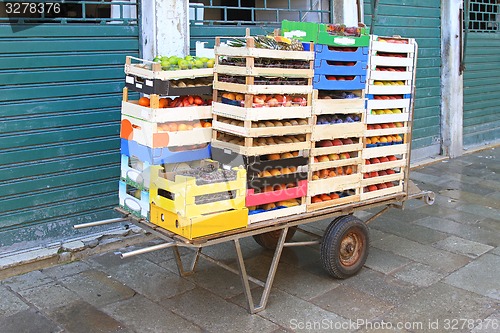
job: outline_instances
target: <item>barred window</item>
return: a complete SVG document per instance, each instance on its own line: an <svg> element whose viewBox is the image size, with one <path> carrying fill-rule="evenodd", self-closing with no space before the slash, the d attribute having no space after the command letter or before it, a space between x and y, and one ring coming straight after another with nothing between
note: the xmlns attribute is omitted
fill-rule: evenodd
<svg viewBox="0 0 500 333"><path fill-rule="evenodd" d="M470 0L469 11L469 25L468 27L470 32L495 33L500 31L499 27L500 17L500 0Z"/></svg>

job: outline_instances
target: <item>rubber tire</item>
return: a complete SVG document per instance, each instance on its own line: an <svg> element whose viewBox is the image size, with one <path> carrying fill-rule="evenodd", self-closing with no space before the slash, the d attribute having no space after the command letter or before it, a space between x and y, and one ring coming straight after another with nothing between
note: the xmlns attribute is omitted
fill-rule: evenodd
<svg viewBox="0 0 500 333"><path fill-rule="evenodd" d="M277 243L278 243L281 232L281 230L276 230L269 232L265 233L256 235L253 236L254 240L261 246L266 249L272 250L276 249ZM286 242L291 240L294 235L296 231L296 227L291 227L290 229L289 227L285 240Z"/></svg>
<svg viewBox="0 0 500 333"><path fill-rule="evenodd" d="M368 256L369 248L369 233L368 228L363 221L352 215L345 215L339 217L332 221L326 230L321 245L320 252L321 262L324 269L334 278L343 279L350 277L358 273L365 263ZM353 258L354 262L346 265L341 257L341 251L342 241L346 236L354 234L358 238L359 248L356 252L358 252L357 258Z"/></svg>

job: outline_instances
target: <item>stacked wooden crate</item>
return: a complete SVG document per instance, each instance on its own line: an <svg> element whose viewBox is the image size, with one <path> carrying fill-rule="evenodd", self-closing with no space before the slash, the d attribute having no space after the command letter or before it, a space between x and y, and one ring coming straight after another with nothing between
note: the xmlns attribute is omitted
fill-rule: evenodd
<svg viewBox="0 0 500 333"><path fill-rule="evenodd" d="M363 200L404 191L404 182L408 172L412 117L411 108L417 50L417 45L414 39L372 36L370 50L368 77L365 140L365 145L362 155L364 161L362 168L363 175L361 200Z"/></svg>
<svg viewBox="0 0 500 333"><path fill-rule="evenodd" d="M119 194L120 206L138 217L149 218L150 206L149 190L152 165L164 165L205 159L210 157L211 122L211 100L213 68L172 71L163 71L160 64L131 57L127 57L125 68L126 84L123 94L120 136L121 140L121 178L119 186ZM129 89L144 94L139 100L129 100ZM172 99L165 96L179 96Z"/></svg>
<svg viewBox="0 0 500 333"><path fill-rule="evenodd" d="M306 212L307 178L307 166L312 126L311 109L312 95L313 60L314 54L310 51L288 51L257 48L253 37L245 37L245 46L237 47L221 44L220 37L216 41L215 52L216 60L214 69L213 124L212 157L216 160L231 166L243 165L247 170L247 183L246 206L250 208L249 223Z"/></svg>
<svg viewBox="0 0 500 333"><path fill-rule="evenodd" d="M318 35L325 44L315 44L315 62L313 87L315 91L312 110L313 116L312 147L309 168L308 211L354 202L360 200L362 176L361 172L364 124L365 118L365 87L368 62L368 36L350 37L329 35L324 31L319 31ZM346 38L350 39L349 46L345 46Z"/></svg>

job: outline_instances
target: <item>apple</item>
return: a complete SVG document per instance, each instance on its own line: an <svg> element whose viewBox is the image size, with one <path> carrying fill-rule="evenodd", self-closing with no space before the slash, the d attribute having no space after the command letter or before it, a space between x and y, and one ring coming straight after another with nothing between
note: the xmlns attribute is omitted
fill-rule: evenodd
<svg viewBox="0 0 500 333"><path fill-rule="evenodd" d="M330 161L329 157L327 155L323 155L318 157L318 162L326 162Z"/></svg>
<svg viewBox="0 0 500 333"><path fill-rule="evenodd" d="M331 144L334 146L338 146L343 145L343 142L339 139L335 139L331 141Z"/></svg>
<svg viewBox="0 0 500 333"><path fill-rule="evenodd" d="M397 161L397 160L396 156L392 155L391 155L389 156L388 157L389 161Z"/></svg>
<svg viewBox="0 0 500 333"><path fill-rule="evenodd" d="M378 190L377 186L375 185L371 185L369 186L368 187L368 191L374 191Z"/></svg>
<svg viewBox="0 0 500 333"><path fill-rule="evenodd" d="M381 163L389 162L390 160L389 161L388 157L383 156L385 157L380 157L379 159Z"/></svg>
<svg viewBox="0 0 500 333"><path fill-rule="evenodd" d="M377 187L380 191L380 189L384 189L388 187L383 183L380 184L377 184Z"/></svg>
<svg viewBox="0 0 500 333"><path fill-rule="evenodd" d="M330 161L339 160L340 158L341 157L337 154L329 154L328 157Z"/></svg>
<svg viewBox="0 0 500 333"><path fill-rule="evenodd" d="M353 142L351 138L344 138L343 140L342 138L342 143L346 145L353 144Z"/></svg>
<svg viewBox="0 0 500 333"><path fill-rule="evenodd" d="M388 175L391 175L396 173L395 170L391 169L386 169L388 170L385 170Z"/></svg>
<svg viewBox="0 0 500 333"><path fill-rule="evenodd" d="M328 140L325 140L317 142L317 147L329 147L333 146L332 141Z"/></svg>
<svg viewBox="0 0 500 333"><path fill-rule="evenodd" d="M370 165L370 163L371 165L370 160L366 159L365 161L365 165Z"/></svg>
<svg viewBox="0 0 500 333"><path fill-rule="evenodd" d="M395 185L391 182L385 182L387 183L383 183L385 184L387 188L392 187Z"/></svg>
<svg viewBox="0 0 500 333"><path fill-rule="evenodd" d="M381 170L378 172L379 176L386 176L387 174L387 172L385 170Z"/></svg>
<svg viewBox="0 0 500 333"><path fill-rule="evenodd" d="M371 164L375 164L380 163L380 160L377 158L371 158L370 162Z"/></svg>
<svg viewBox="0 0 500 333"><path fill-rule="evenodd" d="M345 152L346 153L341 153L340 155L340 159L349 159L350 157L349 153Z"/></svg>

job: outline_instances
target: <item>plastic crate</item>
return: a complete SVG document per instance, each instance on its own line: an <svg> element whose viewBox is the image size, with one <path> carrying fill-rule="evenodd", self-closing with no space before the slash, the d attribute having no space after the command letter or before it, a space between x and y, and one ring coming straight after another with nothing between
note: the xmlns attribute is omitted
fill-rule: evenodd
<svg viewBox="0 0 500 333"><path fill-rule="evenodd" d="M173 148L153 148L142 145L132 140L121 139L121 153L130 156L134 156L140 159L141 161L149 163L151 165L155 165L173 163L179 163L205 159L210 157L211 144L209 144L203 148L196 148L189 146L184 147L185 151L174 151Z"/></svg>
<svg viewBox="0 0 500 333"><path fill-rule="evenodd" d="M299 22L293 21L283 20L281 26L281 34L285 37L290 38L297 39L304 42L317 42L318 38L319 28L319 24L311 22Z"/></svg>
<svg viewBox="0 0 500 333"><path fill-rule="evenodd" d="M147 190L143 190L137 189L132 186L125 183L124 181L120 180L119 183L119 206L134 215L140 217L148 219L149 217L150 204L149 203L149 193ZM131 188L134 192L138 190L140 194L137 197L130 193Z"/></svg>
<svg viewBox="0 0 500 333"><path fill-rule="evenodd" d="M166 81L158 79L148 79L131 74L127 74L125 80L125 86L129 89L140 93L149 94L147 95L154 94L170 96L197 95L212 95L212 85L207 85L191 87L179 87L175 85L175 81Z"/></svg>
<svg viewBox="0 0 500 333"><path fill-rule="evenodd" d="M337 75L354 75L367 76L367 61L349 61L327 60L322 60L316 59L314 63L314 74Z"/></svg>
<svg viewBox="0 0 500 333"><path fill-rule="evenodd" d="M355 76L352 80L346 81L348 80L339 81L341 80L327 80L328 75L319 74L314 76L313 85L313 89L324 90L358 90L365 89L366 85L366 76L359 75Z"/></svg>
<svg viewBox="0 0 500 333"><path fill-rule="evenodd" d="M350 61L364 61L368 62L369 48L367 47L337 47L328 45L318 44L314 44L315 56L315 60L327 60Z"/></svg>

